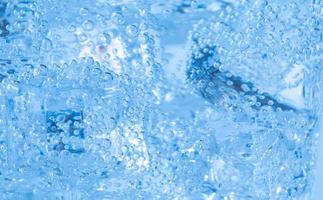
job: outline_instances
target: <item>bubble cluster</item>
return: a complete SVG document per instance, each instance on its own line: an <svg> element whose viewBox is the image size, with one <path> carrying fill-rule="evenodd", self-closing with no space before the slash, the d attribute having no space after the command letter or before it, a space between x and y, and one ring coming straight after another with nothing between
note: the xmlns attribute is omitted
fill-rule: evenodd
<svg viewBox="0 0 323 200"><path fill-rule="evenodd" d="M192 53L188 62L187 79L201 96L216 107L221 113L224 108L237 127L227 139L219 144L222 156L214 162L218 174L226 174L230 176L221 176L213 180L214 184L222 184L215 196L223 194L226 198L249 199L304 199L310 188L314 156L312 147L315 141L314 127L317 120L317 116L310 105L290 104L282 94L287 94L281 91L293 88L295 97L300 90L304 94L305 88L316 86L304 84L307 78L299 78L302 73L294 72L295 66L306 66L309 73L318 73L310 62L317 59L317 40L311 35L319 28L307 19L318 20L311 4L305 6L304 2L296 1L283 3L272 1L259 1L257 2L243 2L239 4L230 6L219 12L219 16L203 20L196 24L190 36ZM288 84L289 76L294 76L296 80L294 85ZM312 97L301 95L308 102ZM305 155L299 157L298 152ZM243 177L250 177L246 181ZM295 122L301 123L296 126ZM292 89L287 92L292 93Z"/></svg>
<svg viewBox="0 0 323 200"><path fill-rule="evenodd" d="M320 66L318 59L319 22L314 4L297 1L278 2L256 1L161 1L71 0L67 1L45 0L28 1L22 0L0 1L0 199L225 199L301 199L308 195L311 187L314 156L313 148L318 114L315 110L320 103L316 97L319 88L312 83L319 80ZM304 88L304 106L295 105L277 95L281 90L300 86ZM171 68L180 68L177 75ZM184 28L177 28L182 23Z"/></svg>
<svg viewBox="0 0 323 200"><path fill-rule="evenodd" d="M148 156L143 137L144 116L149 112L149 103L154 100L149 92L154 86L148 86L157 80L158 63L155 59L154 34L147 16L138 5L111 5L105 2L98 2L94 7L92 1L85 1L81 4L77 1L64 2L48 1L27 2L22 0L1 3L1 45L7 51L1 50L1 79L0 91L1 107L0 134L1 138L0 191L2 199L59 198L89 198L102 199L111 197L116 198L126 190L132 188L127 181L118 183L118 179L134 176L137 170L147 169ZM107 189L111 181L117 188ZM119 194L113 195L118 190Z"/></svg>
<svg viewBox="0 0 323 200"><path fill-rule="evenodd" d="M195 57L200 58L205 53L209 51L220 59L209 62L215 65L219 65L223 71L229 71L234 74L244 74L247 76L242 78L247 79L257 85L258 89L272 93L276 93L288 87L285 77L298 65L303 65L309 60L316 56L319 50L317 46L319 39L316 35L320 29L320 25L315 21L319 20L319 13L314 11L315 5L309 2L297 1L287 1L283 3L279 1L262 1L256 2L240 1L242 2L228 6L211 19L201 20L195 27L190 36L194 42L192 46ZM300 84L298 81L294 87Z"/></svg>

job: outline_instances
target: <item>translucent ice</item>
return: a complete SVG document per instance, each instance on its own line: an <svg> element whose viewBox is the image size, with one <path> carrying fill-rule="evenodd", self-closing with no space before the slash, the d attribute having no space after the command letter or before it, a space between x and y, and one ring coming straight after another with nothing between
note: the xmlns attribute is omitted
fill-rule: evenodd
<svg viewBox="0 0 323 200"><path fill-rule="evenodd" d="M320 102L318 84L322 75L321 64L321 26L320 3L316 1L289 0L285 1L259 1L203 0L199 1L133 0L81 0L58 1L52 0L2 0L0 7L0 199L225 199L308 199L313 181L314 151Z"/></svg>

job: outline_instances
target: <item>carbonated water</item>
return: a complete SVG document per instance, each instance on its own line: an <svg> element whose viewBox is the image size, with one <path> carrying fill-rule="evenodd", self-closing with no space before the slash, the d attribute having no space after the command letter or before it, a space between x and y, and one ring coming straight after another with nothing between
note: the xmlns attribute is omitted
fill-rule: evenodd
<svg viewBox="0 0 323 200"><path fill-rule="evenodd" d="M317 125L320 115L319 85L322 75L322 3L318 1L288 0L278 1L180 0L173 1L161 0L116 1L97 0L67 1L45 0L28 1L16 0L1 0L0 8L0 199L215 199L231 200L258 199L310 199L315 159L315 144L318 134Z"/></svg>

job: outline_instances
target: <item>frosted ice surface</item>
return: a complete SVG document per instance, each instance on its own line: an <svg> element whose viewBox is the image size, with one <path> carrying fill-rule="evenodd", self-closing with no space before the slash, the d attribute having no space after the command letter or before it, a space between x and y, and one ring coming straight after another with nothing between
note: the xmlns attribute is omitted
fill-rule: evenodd
<svg viewBox="0 0 323 200"><path fill-rule="evenodd" d="M255 199L310 199L315 159L315 145L317 130L321 70L321 3L317 1L288 0L284 1L241 1L217 0L188 1L142 0L135 1L77 0L64 1L46 0L27 1L23 0L1 0L0 8L0 199L212 199L216 200Z"/></svg>

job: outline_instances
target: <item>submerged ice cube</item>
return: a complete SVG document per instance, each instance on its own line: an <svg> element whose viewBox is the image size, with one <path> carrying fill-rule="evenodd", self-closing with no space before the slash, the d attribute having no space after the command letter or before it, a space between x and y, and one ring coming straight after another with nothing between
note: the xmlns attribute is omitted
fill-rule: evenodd
<svg viewBox="0 0 323 200"><path fill-rule="evenodd" d="M262 107L266 106L270 106L274 109L286 111L296 111L296 109L289 105L278 102L277 100L267 93L260 93L258 89L254 87L252 83L244 80L240 77L232 74L228 71L221 70L221 61L217 53L217 48L206 47L200 50L197 54L192 55L189 68L187 71L187 75L190 82L198 85L200 94L209 101L215 104L220 102L224 95L230 95L230 90L244 97L250 101L250 106L253 108L258 110Z"/></svg>
<svg viewBox="0 0 323 200"><path fill-rule="evenodd" d="M84 128L79 127L78 128L76 124L84 123L83 122L83 111L79 112L67 110L63 110L58 112L48 111L46 113L46 122L48 123L47 130L48 133L58 134L62 132L70 136L74 136L82 138L84 138ZM61 123L66 124L68 124L67 129L67 130L62 129L64 128L61 124Z"/></svg>
<svg viewBox="0 0 323 200"><path fill-rule="evenodd" d="M317 2L291 1L256 1L206 0L196 1L178 0L174 1L162 0L152 1L82 0L57 1L49 0L4 0L0 5L0 199L223 199L308 199L313 179L314 149L317 132L319 83L322 72L320 65L320 27Z"/></svg>
<svg viewBox="0 0 323 200"><path fill-rule="evenodd" d="M58 143L53 145L53 150L61 151L65 149L72 153L80 153L84 152L84 148L78 147L74 148L71 144L67 143L64 143L62 140L64 136L67 137L75 137L80 139L84 139L85 135L84 134L83 113L82 111L78 112L69 110L62 110L57 112L49 111L46 112L47 133L48 133L50 138L54 138L58 137L60 138Z"/></svg>
<svg viewBox="0 0 323 200"><path fill-rule="evenodd" d="M239 199L249 198L254 199L300 199L309 198L312 180L314 153L312 149L315 142L315 129L319 114L310 103L313 97L306 95L306 90L315 90L315 80L309 81L316 73L320 73L316 68L312 60L316 60L316 49L312 50L312 55L307 55L300 53L294 44L303 45L307 44L316 45L315 39L302 35L289 34L295 27L287 23L280 27L280 23L292 20L288 15L297 10L310 17L316 18L316 14L310 11L310 6L305 11L300 2L293 2L294 7L290 8L285 16L280 9L286 5L274 2L261 1L259 2L246 2L223 11L223 17L202 20L194 27L190 37L190 54L186 73L188 81L197 92L220 112L226 112L238 128L230 135L223 136L224 129L218 133L218 143L222 153L220 157L215 160L215 169L211 168L212 175L217 176L211 180L213 184L223 184L215 196L223 194L228 197L233 194ZM304 27L310 32L315 32L316 26L308 22L297 28L298 31L305 31ZM282 50L278 47L279 43L274 42L275 38L284 41L286 36L290 48ZM301 101L308 103L302 104L285 97L288 93L296 99L299 92ZM294 84L287 84L290 75L299 80ZM295 72L295 66L303 66L306 71ZM249 135L249 142L243 142L242 135ZM294 23L301 22L307 18L296 18ZM243 185L239 185L244 176L251 178L243 181ZM303 157L297 157L299 151L307 155ZM276 29L284 30L281 35L277 34ZM241 148L240 142L247 148ZM269 13L275 13L275 18ZM266 9L270 10L268 15ZM280 71L284 68L285 72Z"/></svg>

